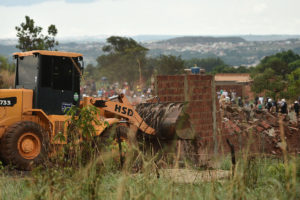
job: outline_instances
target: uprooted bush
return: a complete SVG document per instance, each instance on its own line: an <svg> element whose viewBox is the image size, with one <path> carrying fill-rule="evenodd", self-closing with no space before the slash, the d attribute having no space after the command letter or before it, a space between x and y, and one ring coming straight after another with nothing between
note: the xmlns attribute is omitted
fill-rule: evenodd
<svg viewBox="0 0 300 200"><path fill-rule="evenodd" d="M95 160L100 154L101 149L104 152L110 148L110 146L104 146L109 141L113 141L112 137L105 138L105 144L104 141L104 137L100 136L97 136L96 131L95 125L110 126L103 119L99 118L99 109L93 106L87 106L81 109L74 106L69 109L66 114L71 117L65 122L67 125L67 135L61 132L56 135L54 139L63 142L67 143L61 146L56 146L56 149L54 149L55 155L51 157L51 163L55 163L59 166L66 166L79 168L85 166L89 163ZM114 129L111 127L107 127L107 129Z"/></svg>

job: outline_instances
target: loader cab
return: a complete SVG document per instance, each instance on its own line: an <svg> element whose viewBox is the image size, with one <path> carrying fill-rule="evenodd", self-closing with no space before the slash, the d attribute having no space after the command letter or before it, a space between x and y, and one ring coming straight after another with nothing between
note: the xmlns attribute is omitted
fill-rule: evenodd
<svg viewBox="0 0 300 200"><path fill-rule="evenodd" d="M65 110L73 105L79 106L80 88L80 76L83 69L83 63L82 54L74 53L51 51L31 51L29 52L15 53L14 57L16 60L16 72L15 87L18 88L33 89L33 108L42 109L47 115L61 115L65 113Z"/></svg>

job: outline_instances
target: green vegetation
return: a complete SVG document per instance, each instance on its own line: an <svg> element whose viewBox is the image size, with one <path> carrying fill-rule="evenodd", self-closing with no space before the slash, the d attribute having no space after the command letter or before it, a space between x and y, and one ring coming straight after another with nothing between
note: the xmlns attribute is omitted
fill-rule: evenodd
<svg viewBox="0 0 300 200"><path fill-rule="evenodd" d="M300 93L298 87L299 89L299 80L300 56L292 51L286 51L270 56L266 57L262 59L259 65L254 69L252 73L253 81L252 90L257 93L266 92L266 95L271 97L275 99L279 98L296 99Z"/></svg>
<svg viewBox="0 0 300 200"><path fill-rule="evenodd" d="M172 177L163 175L163 169L159 170L161 178L157 178L153 161L145 159L140 173L133 173L127 170L119 170L113 167L113 161L102 155L97 159L84 167L77 169L66 167L61 167L42 169L36 169L30 176L20 177L10 177L3 174L0 179L0 198L3 199L106 199L260 199L288 199L292 200L300 198L300 158L293 158L286 164L280 160L265 158L242 160L237 164L234 177L211 181L191 180L187 183L182 183L175 181Z"/></svg>
<svg viewBox="0 0 300 200"><path fill-rule="evenodd" d="M155 66L154 68L157 72L157 74L162 75L169 75L182 74L183 72L184 66L184 62L179 55L179 57L178 57L170 55L161 55L161 56L155 59L153 59L155 62Z"/></svg>
<svg viewBox="0 0 300 200"><path fill-rule="evenodd" d="M127 81L131 86L136 81L140 80L142 75L146 75L145 74L146 52L149 50L139 44L134 40L130 38L126 38L122 37L113 36L107 39L108 44L102 48L105 54L97 58L98 65L97 66L99 70L97 74L101 77L104 76L108 77L111 82L120 81Z"/></svg>
<svg viewBox="0 0 300 200"><path fill-rule="evenodd" d="M236 166L231 166L230 157L220 156L212 160L216 163L213 171L202 168L193 167L194 163L186 162L185 168L177 170L178 160L174 154L170 163L160 162L159 155L152 155L143 152L132 143L129 143L128 148L125 152L125 161L122 167L118 158L113 144L115 137L108 141L93 137L95 132L92 123L101 123L101 119L95 121L98 112L94 106L83 108L77 119L78 109L73 107L68 112L72 118L66 122L69 124L69 135L74 136L68 139L69 143L62 148L51 158L50 162L45 162L26 175L14 174L14 171L8 170L9 166L4 168L0 165L0 199L73 199L182 199L283 199L293 200L300 198L300 156L288 155L283 148L283 156L271 157L255 157L248 155L246 151L238 155ZM209 174L215 174L214 178L206 178L200 174L205 173ZM230 173L225 176L220 175L225 171L230 172L231 168L234 172L232 177ZM87 137L84 141L78 144L78 136ZM61 136L56 139L66 140ZM163 168L159 163L170 169ZM165 172L171 169L171 173ZM79 127L82 131L78 132Z"/></svg>
<svg viewBox="0 0 300 200"><path fill-rule="evenodd" d="M13 73L15 69L15 65L12 63L10 63L6 57L0 55L0 71L1 71L5 70L11 73Z"/></svg>
<svg viewBox="0 0 300 200"><path fill-rule="evenodd" d="M281 98L294 99L298 97L300 93L299 85L300 85L299 77L300 57L299 55L290 50L281 52L274 55L268 56L261 60L260 64L255 67L247 67L243 66L235 67L228 66L224 61L219 58L195 58L188 60L182 60L181 56L165 55L161 55L155 58L147 58L147 52L148 50L130 38L114 37L110 37L107 41L109 45L103 47L103 51L107 53L97 58L98 65L95 67L88 65L86 69L87 76L98 82L102 76L107 77L110 83L119 81L124 82L129 82L131 87L136 84L144 83L148 81L153 74L172 75L184 73L183 69L196 65L205 69L209 73L213 74L220 73L251 73L253 80L252 90L258 94L263 92L274 99Z"/></svg>
<svg viewBox="0 0 300 200"><path fill-rule="evenodd" d="M218 66L215 68L214 69L212 73L214 74L219 73L251 73L254 69L254 67L248 67L242 66L236 67L222 66Z"/></svg>
<svg viewBox="0 0 300 200"><path fill-rule="evenodd" d="M9 62L7 58L3 56L0 56L0 89L3 88L8 88L13 87L14 83L14 75L15 65Z"/></svg>
<svg viewBox="0 0 300 200"><path fill-rule="evenodd" d="M110 83L119 82L128 82L130 86L132 86L141 82L146 82L150 78L153 73L162 74L182 74L184 67L184 61L179 57L163 55L157 58L147 58L146 56L148 49L139 44L133 39L124 37L113 36L107 39L108 44L101 49L106 53L97 58L97 66L95 67L92 65L88 65L86 69L86 75L96 81L100 80L103 76L107 77Z"/></svg>
<svg viewBox="0 0 300 200"><path fill-rule="evenodd" d="M68 112L71 116L69 130L74 137L68 140L69 144L65 146L52 157L50 162L45 162L27 175L14 175L14 171L10 171L0 166L0 199L73 199L181 199L283 199L293 200L300 198L300 157L289 155L283 149L283 156L271 157L253 157L244 152L237 155L237 162L235 166L231 166L230 157L218 156L214 161L214 170L207 171L204 167L198 168L189 162L185 163L185 168L177 170L178 160L175 155L170 163L160 162L158 155L151 155L140 151L132 142L125 152L125 161L122 168L113 146L97 139L98 143L92 137L95 130L90 127L98 112L92 106L81 110L80 118L76 118L77 109L73 108ZM76 128L82 128L82 137L90 137L90 140L85 140L81 143L76 142L79 136ZM223 172L231 172L234 171L233 176L229 173L222 177ZM210 174L210 178L204 177L202 173ZM170 169L161 168L159 163L164 163L163 166ZM104 149L95 144L102 144ZM110 143L114 141L112 137Z"/></svg>
<svg viewBox="0 0 300 200"><path fill-rule="evenodd" d="M299 96L300 92L300 67L299 67L300 65L299 64L297 69L296 69L288 75L288 80L289 84L288 86L287 93L288 93L290 98L298 99L296 98Z"/></svg>
<svg viewBox="0 0 300 200"><path fill-rule="evenodd" d="M237 69L230 67L219 58L207 58L201 59L195 58L188 60L183 60L181 56L165 55L161 55L157 57L147 57L148 49L144 47L131 38L113 36L107 39L108 45L104 46L102 49L105 54L98 57L96 66L89 64L86 68L85 72L87 77L95 81L100 81L103 76L107 78L110 83L118 82L128 82L130 86L132 86L141 82L147 82L153 74L164 75L168 75L183 74L185 68L189 68L195 65L206 69L207 72L220 73L244 73L249 71L245 66Z"/></svg>
<svg viewBox="0 0 300 200"><path fill-rule="evenodd" d="M58 43L54 38L57 34L57 28L53 24L49 26L47 31L49 35L43 35L42 32L43 28L39 26L35 26L35 21L28 16L25 16L25 22L22 22L20 26L16 26L15 28L17 32L18 44L16 47L22 51L39 50L52 50L56 45L57 47Z"/></svg>
<svg viewBox="0 0 300 200"><path fill-rule="evenodd" d="M185 63L187 67L193 67L194 65L198 65L196 66L203 68L208 72L216 71L218 73L224 73L224 70L215 71L217 70L215 69L226 69L230 67L228 65L224 63L224 61L219 58L205 58L201 59L197 58L192 58L194 59L186 60L185 59Z"/></svg>

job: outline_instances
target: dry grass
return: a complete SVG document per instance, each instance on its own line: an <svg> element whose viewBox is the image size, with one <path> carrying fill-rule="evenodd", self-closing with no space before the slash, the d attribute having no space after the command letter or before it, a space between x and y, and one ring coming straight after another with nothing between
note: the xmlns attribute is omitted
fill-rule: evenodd
<svg viewBox="0 0 300 200"><path fill-rule="evenodd" d="M264 157L251 157L245 152L237 157L237 162L234 168L231 164L230 157L223 158L220 156L213 161L221 163L213 170L200 170L195 167L178 168L178 159L174 159L175 163L168 165L169 169L161 169L156 163L158 156L148 156L143 153L133 144L128 144L126 151L126 157L123 168L120 168L120 164L111 148L98 153L93 145L81 146L76 147L85 147L86 152L81 148L77 152L75 146L65 145L62 154L58 153L51 163L45 163L26 176L21 178L9 176L6 171L0 168L0 193L0 199L62 199L66 200L85 199L132 199L136 200L153 199L213 199L279 199L300 199L300 157L296 155L289 155L284 151L284 158L273 159ZM82 127L89 127L89 121L82 115L83 124L78 124ZM90 114L92 110L83 110L81 114ZM188 163L184 166L195 166ZM235 174L231 177L233 169Z"/></svg>
<svg viewBox="0 0 300 200"><path fill-rule="evenodd" d="M231 172L227 170L205 170L201 171L192 169L161 169L160 172L162 177L173 181L176 183L197 183L215 181L221 180L227 178L231 177Z"/></svg>
<svg viewBox="0 0 300 200"><path fill-rule="evenodd" d="M15 74L14 73L10 73L10 72L6 70L2 70L0 73L0 88L4 89L7 88L12 88L14 85L15 78Z"/></svg>
<svg viewBox="0 0 300 200"><path fill-rule="evenodd" d="M299 158L290 159L289 164L285 166L281 160L273 160L262 158L254 160L250 165L242 160L239 160L234 177L231 177L229 171L219 170L212 170L206 171L194 169L159 169L160 177L158 178L152 167L151 159L145 159L142 170L138 173L134 173L125 169L119 170L114 167L116 163L105 156L101 156L83 168L76 169L70 168L49 168L40 170L36 170L26 178L8 178L4 173L0 181L0 199L110 199L218 199L300 199ZM287 168L292 170L286 173Z"/></svg>

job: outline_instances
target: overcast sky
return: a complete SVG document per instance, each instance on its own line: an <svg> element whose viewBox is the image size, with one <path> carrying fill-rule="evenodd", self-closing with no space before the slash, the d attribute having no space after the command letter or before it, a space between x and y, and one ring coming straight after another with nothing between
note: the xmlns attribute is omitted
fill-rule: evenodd
<svg viewBox="0 0 300 200"><path fill-rule="evenodd" d="M14 38L16 34L14 27L24 21L26 14L35 20L36 24L45 28L54 23L58 29L58 37L79 36L114 35L137 35L141 34L170 35L229 35L252 34L300 34L300 0L0 0L0 38Z"/></svg>

